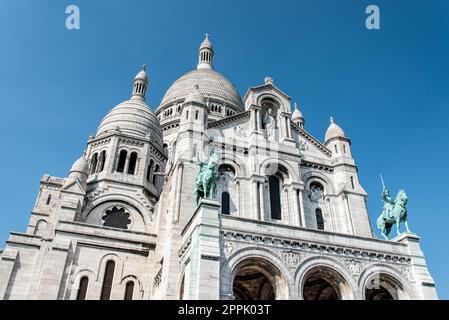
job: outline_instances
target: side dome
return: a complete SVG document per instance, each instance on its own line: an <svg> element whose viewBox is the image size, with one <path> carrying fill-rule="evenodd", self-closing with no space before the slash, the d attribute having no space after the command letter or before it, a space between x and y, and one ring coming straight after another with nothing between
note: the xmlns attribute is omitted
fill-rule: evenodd
<svg viewBox="0 0 449 320"><path fill-rule="evenodd" d="M327 130L325 136L325 142L326 142L333 138L346 138L346 136L342 128L335 123L333 118L331 117L330 121L330 125Z"/></svg>
<svg viewBox="0 0 449 320"><path fill-rule="evenodd" d="M88 170L88 163L86 158L84 154L79 158L79 159L75 161L70 170L70 173L76 173L74 172L80 173L87 174Z"/></svg>
<svg viewBox="0 0 449 320"><path fill-rule="evenodd" d="M162 147L163 143L162 136L162 132L159 121L150 108L145 102L145 93L149 83L147 74L145 70L145 65L143 65L141 70L136 76L133 81L133 92L130 99L119 104L109 111L103 119L98 127L96 135L98 136L104 134L114 132L119 132L149 139Z"/></svg>
<svg viewBox="0 0 449 320"><path fill-rule="evenodd" d="M135 135L141 137L146 137L150 136L152 140L153 140L162 146L162 132L160 126L159 121L144 101L131 99L121 103L108 112L101 122L97 130L96 136L115 131L119 131L126 134Z"/></svg>
<svg viewBox="0 0 449 320"><path fill-rule="evenodd" d="M162 100L160 105L165 106L172 103L179 102L183 102L195 85L199 85L199 90L206 99L211 99L227 103L231 105L238 110L244 111L242 99L233 84L221 74L211 69L197 69L187 73L175 81L167 91Z"/></svg>

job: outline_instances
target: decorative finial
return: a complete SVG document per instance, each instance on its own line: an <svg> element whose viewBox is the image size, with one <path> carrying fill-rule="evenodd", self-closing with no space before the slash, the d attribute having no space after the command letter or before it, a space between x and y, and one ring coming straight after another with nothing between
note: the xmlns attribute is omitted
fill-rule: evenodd
<svg viewBox="0 0 449 320"><path fill-rule="evenodd" d="M334 119L331 115L330 119L330 123L333 124L334 123Z"/></svg>
<svg viewBox="0 0 449 320"><path fill-rule="evenodd" d="M142 67L141 71L142 69L142 71L146 71L146 64L143 64Z"/></svg>
<svg viewBox="0 0 449 320"><path fill-rule="evenodd" d="M264 79L265 84L273 84L273 78L268 76Z"/></svg>
<svg viewBox="0 0 449 320"><path fill-rule="evenodd" d="M297 110L298 110L298 107L296 101L294 104L294 109Z"/></svg>
<svg viewBox="0 0 449 320"><path fill-rule="evenodd" d="M208 40L209 36L209 34L207 33L205 33L205 40Z"/></svg>

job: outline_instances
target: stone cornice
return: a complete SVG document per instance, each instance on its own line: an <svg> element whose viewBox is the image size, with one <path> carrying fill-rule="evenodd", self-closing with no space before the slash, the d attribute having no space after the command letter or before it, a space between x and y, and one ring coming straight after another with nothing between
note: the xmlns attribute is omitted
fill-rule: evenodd
<svg viewBox="0 0 449 320"><path fill-rule="evenodd" d="M291 238L272 235L267 235L262 233L250 232L233 228L222 228L220 232L223 236L225 240L231 241L238 241L251 244L263 244L266 246L272 246L284 249L298 250L319 253L319 252L339 255L351 258L362 258L386 262L394 262L411 263L411 257L406 254L396 254L390 251L376 250L353 246L347 246L335 244L331 244L327 242L311 241L290 237ZM375 239L362 238L355 236L345 235L341 234L341 236L349 238L362 239L375 242L384 242L386 241ZM404 246L402 243L393 242L389 241L389 245ZM308 229L301 228L306 231L313 232L324 232ZM265 224L268 222L257 221L258 224ZM328 233L335 236L335 233Z"/></svg>
<svg viewBox="0 0 449 320"><path fill-rule="evenodd" d="M302 160L300 164L301 167L304 167L316 169L326 171L332 173L334 172L334 168L332 166L328 166L323 164L306 161Z"/></svg>
<svg viewBox="0 0 449 320"><path fill-rule="evenodd" d="M221 128L219 127L225 126L242 119L249 118L250 116L250 111L246 111L239 113L232 116L229 116L223 119L212 122L208 124L208 129L217 128Z"/></svg>

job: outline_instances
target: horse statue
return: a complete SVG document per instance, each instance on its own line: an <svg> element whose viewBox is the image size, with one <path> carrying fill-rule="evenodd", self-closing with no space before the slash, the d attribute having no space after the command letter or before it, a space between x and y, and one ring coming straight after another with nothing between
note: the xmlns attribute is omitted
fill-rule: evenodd
<svg viewBox="0 0 449 320"><path fill-rule="evenodd" d="M201 162L198 164L199 170L196 178L194 191L195 195L195 205L198 206L200 198L206 198L213 199L215 196L216 183L217 169L218 156L212 151L212 152L209 158L206 162Z"/></svg>
<svg viewBox="0 0 449 320"><path fill-rule="evenodd" d="M393 225L396 224L397 235L401 235L400 228L400 223L403 222L405 226L407 232L410 233L407 220L407 210L406 206L407 204L408 198L404 190L399 190L395 200L392 199L390 195L389 190L384 187L382 195L382 199L384 203L384 208L382 214L378 217L377 222L377 227L380 229L381 233L386 240L388 240L388 236L390 232Z"/></svg>

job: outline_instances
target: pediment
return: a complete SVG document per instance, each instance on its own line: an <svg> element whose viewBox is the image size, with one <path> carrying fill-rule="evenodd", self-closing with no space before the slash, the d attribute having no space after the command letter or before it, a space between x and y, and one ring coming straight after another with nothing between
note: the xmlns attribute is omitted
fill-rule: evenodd
<svg viewBox="0 0 449 320"><path fill-rule="evenodd" d="M84 194L85 192L85 190L82 185L78 179L79 178L74 178L76 179L67 179L62 188L61 191L69 192L71 193Z"/></svg>
<svg viewBox="0 0 449 320"><path fill-rule="evenodd" d="M302 154L320 157L326 156L326 158L330 158L332 154L330 150L310 134L303 129L296 125L292 123L292 129L297 133L299 142L299 148Z"/></svg>

